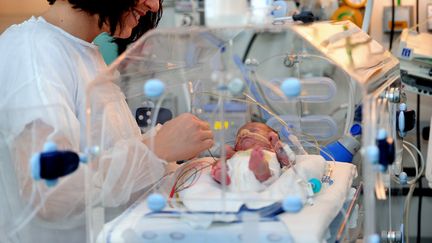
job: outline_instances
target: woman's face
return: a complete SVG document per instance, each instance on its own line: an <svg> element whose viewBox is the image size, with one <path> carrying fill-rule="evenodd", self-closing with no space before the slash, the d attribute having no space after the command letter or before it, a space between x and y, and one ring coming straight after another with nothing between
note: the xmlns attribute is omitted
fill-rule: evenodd
<svg viewBox="0 0 432 243"><path fill-rule="evenodd" d="M115 33L114 32L114 37L124 39L130 37L133 28L138 24L140 17L146 15L148 11L154 12L158 11L160 7L159 4L159 0L139 0L135 8L123 14L122 20L123 26L118 26Z"/></svg>

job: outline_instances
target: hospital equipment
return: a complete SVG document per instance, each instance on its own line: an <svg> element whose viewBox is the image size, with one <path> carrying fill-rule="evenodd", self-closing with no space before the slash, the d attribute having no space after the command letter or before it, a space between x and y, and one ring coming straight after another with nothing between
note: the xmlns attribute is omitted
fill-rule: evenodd
<svg viewBox="0 0 432 243"><path fill-rule="evenodd" d="M401 35L401 40L397 54L401 62L402 80L406 86L405 88L410 91L424 95L432 95L432 49L429 45L425 45L422 43L428 43L432 41L432 34L426 33L418 33L411 29L404 29Z"/></svg>
<svg viewBox="0 0 432 243"><path fill-rule="evenodd" d="M113 220L109 219L104 199L91 203L92 240L100 242L132 242L137 241L160 242L177 240L217 242L230 240L234 242L255 242L288 241L319 242L325 239L341 241L350 238L349 233L360 232L355 226L364 225L364 240L379 237L384 229L378 228L375 207L388 185L385 179L391 170L377 165L381 159L392 165L392 141L397 141L396 114L399 103L400 82L398 68L398 60L351 22L328 23L323 22L306 25L296 24L266 25L250 27L200 28L157 30L149 33L132 46L111 66L109 71L97 79L88 89L88 97L112 82L120 87L133 113L145 105L153 108L147 123L155 128L159 108L171 110L174 117L184 112L190 112L209 122L214 130L216 141L215 147L203 154L203 158L185 162L175 173L167 174L125 212ZM264 122L276 129L284 142L296 153L298 164L283 174L273 186L257 194L229 192L226 185L217 185L207 173L217 159L224 159L226 152L223 145L233 143L231 126L237 122L235 114L245 114L244 118ZM361 103L363 107L362 170L364 194L351 192L352 185L360 190L360 184L352 184L356 174L353 164L334 162L331 155L326 163L316 155L323 151L319 148L347 134L353 124L354 110ZM299 93L285 86L294 84L293 79L299 81ZM322 185L322 189L314 191L317 179ZM307 167L309 162L324 166ZM358 204L360 194L364 197L363 204ZM92 146L98 146L98 142L89 139ZM89 98L89 110L94 99ZM147 87L150 79L155 85ZM354 214L345 217L346 211ZM285 187L278 187L286 180Z"/></svg>

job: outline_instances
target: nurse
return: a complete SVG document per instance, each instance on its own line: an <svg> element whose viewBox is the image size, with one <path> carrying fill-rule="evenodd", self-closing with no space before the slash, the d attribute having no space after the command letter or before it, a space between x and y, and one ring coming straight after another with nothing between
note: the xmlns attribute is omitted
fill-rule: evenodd
<svg viewBox="0 0 432 243"><path fill-rule="evenodd" d="M0 242L85 242L85 179L83 165L74 173L61 179L56 187L48 188L42 183L35 183L29 170L28 161L32 153L40 151L45 141L54 141L59 148L83 152L87 146L85 100L89 98L92 108L90 134L93 143L98 144L100 152L97 160L87 166L92 169L91 179L86 182L98 190L92 190L94 202L104 207L114 208L129 202L132 196L139 194L162 177L167 162L192 158L213 145L213 135L208 124L189 114L184 114L164 124L155 135L151 150L149 135L142 135L118 87L111 82L101 85L91 92L91 97L86 97L86 88L106 67L98 48L91 41L104 31L117 38L135 40L148 30L156 26L162 14L161 0L48 0L51 6L41 17L33 17L20 24L9 27L0 37L0 109L2 115L0 127L7 127L7 135L0 134L0 148L8 148L1 151L0 190L0 234ZM28 208L36 208L35 217L28 222Z"/></svg>

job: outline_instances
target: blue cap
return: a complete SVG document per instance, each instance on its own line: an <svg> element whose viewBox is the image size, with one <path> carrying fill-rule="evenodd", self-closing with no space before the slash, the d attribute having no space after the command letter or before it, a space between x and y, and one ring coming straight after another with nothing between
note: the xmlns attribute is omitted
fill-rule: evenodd
<svg viewBox="0 0 432 243"><path fill-rule="evenodd" d="M355 124L350 128L350 132L352 136L354 136L361 135L362 133L362 128L360 124Z"/></svg>
<svg viewBox="0 0 432 243"><path fill-rule="evenodd" d="M244 83L241 79L237 78L233 78L228 84L228 89L232 95L237 95L242 93L244 89Z"/></svg>
<svg viewBox="0 0 432 243"><path fill-rule="evenodd" d="M282 205L283 210L289 213L296 213L300 211L303 207L303 204L301 198L298 196L288 196L283 200Z"/></svg>
<svg viewBox="0 0 432 243"><path fill-rule="evenodd" d="M301 83L299 79L295 78L286 78L282 83L280 87L282 91L286 96L291 98L298 97L301 93Z"/></svg>
<svg viewBox="0 0 432 243"><path fill-rule="evenodd" d="M36 181L41 179L40 174L40 153L36 153L31 157L30 161L31 175L34 180L36 180Z"/></svg>
<svg viewBox="0 0 432 243"><path fill-rule="evenodd" d="M161 211L166 205L166 200L164 196L160 194L156 193L154 193L150 195L149 196L147 199L147 205L150 210L157 212L157 211Z"/></svg>
<svg viewBox="0 0 432 243"><path fill-rule="evenodd" d="M149 79L144 85L144 94L149 98L157 98L161 96L164 93L165 89L165 85L161 80L157 79Z"/></svg>
<svg viewBox="0 0 432 243"><path fill-rule="evenodd" d="M401 111L405 111L407 109L407 105L404 103L400 103L399 108Z"/></svg>
<svg viewBox="0 0 432 243"><path fill-rule="evenodd" d="M45 143L43 149L44 152L53 152L57 150L57 146L54 142L50 141L49 141Z"/></svg>
<svg viewBox="0 0 432 243"><path fill-rule="evenodd" d="M285 17L287 14L287 3L285 1L279 0L273 2L273 7L278 8L274 10L273 10L271 14L276 18Z"/></svg>
<svg viewBox="0 0 432 243"><path fill-rule="evenodd" d="M322 186L322 184L320 180L316 178L311 178L308 182L311 184L313 192L316 193L317 193L321 190Z"/></svg>
<svg viewBox="0 0 432 243"><path fill-rule="evenodd" d="M80 162L85 164L88 163L88 156L85 154L79 154L79 156Z"/></svg>
<svg viewBox="0 0 432 243"><path fill-rule="evenodd" d="M375 145L371 145L366 148L366 156L372 164L374 164L378 163L379 157L379 150L377 146Z"/></svg>
<svg viewBox="0 0 432 243"><path fill-rule="evenodd" d="M380 128L377 135L377 139L381 140L382 139L386 139L387 135L387 131L386 130L381 128L381 130Z"/></svg>

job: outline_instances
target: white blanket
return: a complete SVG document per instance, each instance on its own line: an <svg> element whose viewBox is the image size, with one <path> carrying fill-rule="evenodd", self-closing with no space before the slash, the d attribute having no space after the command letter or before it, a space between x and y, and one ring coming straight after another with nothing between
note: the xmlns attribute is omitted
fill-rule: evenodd
<svg viewBox="0 0 432 243"><path fill-rule="evenodd" d="M322 157L318 155L297 155L296 162L293 168L287 170L269 186L264 190L260 192L225 192L225 201L221 200L222 196L222 192L221 185L214 181L211 177L208 171L204 172L194 186L180 193L180 197L188 210L193 211L209 211L220 212L224 211L233 212L238 212L241 206L245 205L249 208L254 209L261 208L282 200L287 196L298 196L303 199L303 203L306 203L307 189L305 182L312 178L317 178L319 181L323 176L326 169L326 163Z"/></svg>
<svg viewBox="0 0 432 243"><path fill-rule="evenodd" d="M191 225L191 221L176 217L164 218L157 218L145 217L149 212L145 201L139 201L114 220L105 225L103 231L99 234L98 242L122 243L149 242L155 243L176 242L205 242L209 243L218 242L239 242L245 232L241 224L214 224L205 229ZM258 242L270 242L270 240L276 238L281 239L281 242L301 242L320 243L325 241L327 229L337 213L341 210L342 206L346 199L356 174L356 167L348 163L336 163L333 169L332 178L334 182L331 186L325 187L318 193L314 199L314 205L305 205L302 211L296 214L292 214L284 213L279 216L280 221L276 222L260 222L257 231L259 235ZM207 219L202 217L197 217L195 224L205 225ZM182 238L182 241L176 241L172 238ZM248 229L248 232L255 229ZM299 174L305 172L299 171Z"/></svg>

